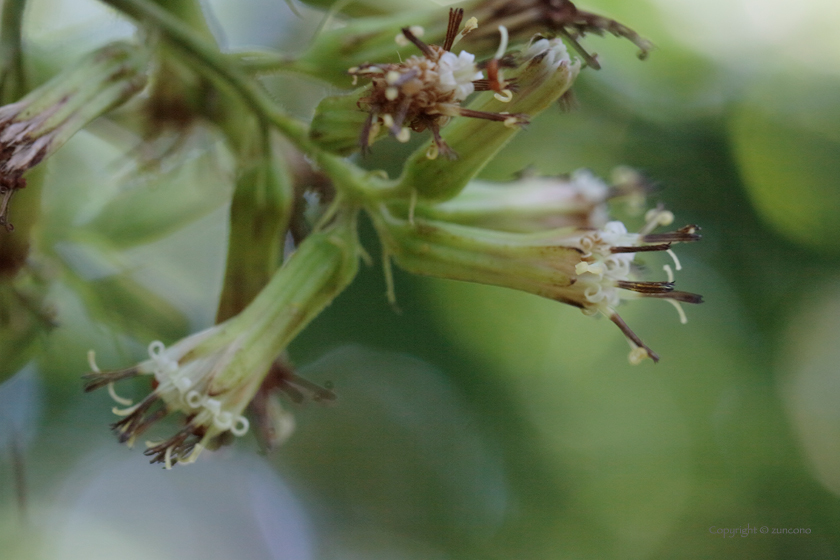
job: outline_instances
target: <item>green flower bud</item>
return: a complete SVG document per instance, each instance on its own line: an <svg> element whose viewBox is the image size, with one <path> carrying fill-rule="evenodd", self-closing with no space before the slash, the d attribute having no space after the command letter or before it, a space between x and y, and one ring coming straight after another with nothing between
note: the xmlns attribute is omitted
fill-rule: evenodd
<svg viewBox="0 0 840 560"><path fill-rule="evenodd" d="M331 96L324 98L317 107L310 128L310 138L316 145L325 150L344 156L350 155L360 149L360 135L368 118L368 114L360 109L358 104L360 99L368 88L360 88L347 95ZM378 139L386 136L386 129L379 128L368 135L367 143L371 144Z"/></svg>
<svg viewBox="0 0 840 560"><path fill-rule="evenodd" d="M504 231L525 233L572 226L580 228L601 228L608 222L607 201L614 198L640 194L632 183L610 186L587 170L579 170L566 177L550 177L526 176L510 183L497 183L474 180L454 198L442 203L433 205L418 203L414 210L415 216L436 220Z"/></svg>
<svg viewBox="0 0 840 560"><path fill-rule="evenodd" d="M203 448L213 448L247 432L250 423L243 413L258 391L272 363L297 334L329 304L352 280L357 272L360 247L356 237L356 212L342 216L328 229L309 236L247 308L231 319L181 340L167 349L159 340L149 345L150 358L128 369L101 373L90 355L92 373L85 376L87 392L107 385L117 403L129 406L123 409L114 408L114 413L124 418L112 425L121 442L131 444L156 421L170 413L181 412L187 419L187 425L173 436L161 442L149 442L145 454L170 469L175 462L192 463ZM112 383L139 375L153 375L156 382L155 390L137 405L115 394Z"/></svg>
<svg viewBox="0 0 840 560"><path fill-rule="evenodd" d="M565 47L559 39L539 39L532 43L525 52L515 74L506 81L515 84L517 91L507 98L498 93L493 95L486 94L460 111L460 115L475 118L457 119L441 132L442 141L458 154L457 160L437 161L429 158L435 152L433 143L422 147L408 160L399 185L406 192L416 191L419 200L443 201L456 196L502 147L510 141L520 128L522 114L535 116L556 102L571 86L580 68L579 64L571 62Z"/></svg>
<svg viewBox="0 0 840 560"><path fill-rule="evenodd" d="M91 53L74 66L62 72L18 101L0 108L0 192L0 224L7 224L8 203L14 191L25 186L23 173L56 151L73 135L99 116L120 105L142 90L146 82L145 68L147 60L145 51L125 43L114 43Z"/></svg>

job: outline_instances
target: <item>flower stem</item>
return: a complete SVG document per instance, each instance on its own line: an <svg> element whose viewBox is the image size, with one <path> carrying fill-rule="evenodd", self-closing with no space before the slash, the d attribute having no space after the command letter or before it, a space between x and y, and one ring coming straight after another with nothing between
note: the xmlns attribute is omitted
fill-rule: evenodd
<svg viewBox="0 0 840 560"><path fill-rule="evenodd" d="M218 51L216 47L209 44L186 24L149 0L101 0L106 4L136 19L147 23L160 30L174 46L182 50L199 64L198 70L203 70L211 78L223 80L239 94L250 109L293 142L297 148L311 156L333 180L337 188L344 190L349 200L378 200L392 192L393 182L382 180L344 159L324 152L314 145L309 136L309 127L304 123L290 116L277 106L268 93L228 56Z"/></svg>
<svg viewBox="0 0 840 560"><path fill-rule="evenodd" d="M24 95L27 90L26 78L23 64L22 47L22 21L27 0L7 0L2 7L2 15L0 15L0 105L4 105L15 101Z"/></svg>

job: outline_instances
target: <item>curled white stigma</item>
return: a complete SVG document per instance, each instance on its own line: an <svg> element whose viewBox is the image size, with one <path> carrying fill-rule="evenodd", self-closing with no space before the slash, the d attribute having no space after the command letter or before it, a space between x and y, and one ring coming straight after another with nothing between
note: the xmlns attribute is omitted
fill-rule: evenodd
<svg viewBox="0 0 840 560"><path fill-rule="evenodd" d="M675 279L673 271L670 266L670 265L665 264L667 265L663 265L663 268L667 275L668 281L668 282L673 283Z"/></svg>
<svg viewBox="0 0 840 560"><path fill-rule="evenodd" d="M680 320L681 324L687 324L688 320L686 315L682 307L679 302L673 299L667 299L676 309L679 315Z"/></svg>
<svg viewBox="0 0 840 560"><path fill-rule="evenodd" d="M513 98L513 92L509 89L504 89L500 92L494 94L494 98L501 102L506 103L510 102Z"/></svg>
<svg viewBox="0 0 840 560"><path fill-rule="evenodd" d="M500 43L498 48L494 56L495 59L501 59L505 54L507 50L508 46L509 37L507 28L501 24L498 28L500 35Z"/></svg>
<svg viewBox="0 0 840 560"><path fill-rule="evenodd" d="M439 155L439 149L436 143L432 143L426 151L426 155L427 159L432 160L436 159Z"/></svg>
<svg viewBox="0 0 840 560"><path fill-rule="evenodd" d="M667 252L674 262L675 265L675 269L678 271L682 270L681 264L675 253L670 249L669 249L665 252Z"/></svg>
<svg viewBox="0 0 840 560"><path fill-rule="evenodd" d="M238 416L235 421L233 426L230 430L235 436L240 437L246 434L249 428L249 423L248 419L243 416Z"/></svg>

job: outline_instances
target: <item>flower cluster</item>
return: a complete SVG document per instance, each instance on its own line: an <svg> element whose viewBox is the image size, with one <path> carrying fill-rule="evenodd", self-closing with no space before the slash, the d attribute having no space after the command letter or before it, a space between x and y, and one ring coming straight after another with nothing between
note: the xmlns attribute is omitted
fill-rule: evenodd
<svg viewBox="0 0 840 560"><path fill-rule="evenodd" d="M421 40L422 28L403 28L401 38L414 44L421 52L423 56L413 56L401 63L383 64L366 64L351 68L348 72L356 78L362 76L371 80L370 88L357 103L368 111L368 117L361 133L360 144L364 152L384 125L398 141L408 142L411 130L419 132L429 129L434 137L433 149L429 153L429 158L434 159L439 153L449 158L458 157L440 136L440 129L454 116L464 116L501 122L508 126L527 124L527 117L521 114L495 113L470 110L460 105L474 91L495 90L500 97L509 101L512 95L509 84L500 77L499 68L506 46L506 32L502 32L503 40L496 58L492 62L492 79L486 79L476 63L474 55L462 50L457 57L451 50L455 43L478 25L473 17L461 30L463 9L451 9L446 37L443 46L428 45Z"/></svg>

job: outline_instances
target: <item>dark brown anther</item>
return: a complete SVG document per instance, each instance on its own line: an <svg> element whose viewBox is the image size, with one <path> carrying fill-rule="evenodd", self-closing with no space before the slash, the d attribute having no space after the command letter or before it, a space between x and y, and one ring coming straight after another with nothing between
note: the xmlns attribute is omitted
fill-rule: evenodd
<svg viewBox="0 0 840 560"><path fill-rule="evenodd" d="M612 247L610 250L612 254L623 253L653 252L669 250L670 246L670 243L662 243L662 244L635 246L624 246Z"/></svg>
<svg viewBox="0 0 840 560"><path fill-rule="evenodd" d="M587 66L596 70L600 70L601 66L597 59L597 53L591 54L578 42L576 37L570 33L564 28L561 28L556 31L570 43L575 50L583 59Z"/></svg>
<svg viewBox="0 0 840 560"><path fill-rule="evenodd" d="M648 297L661 298L682 302L682 303L697 304L703 303L703 299L701 295L688 292L678 291L672 291L668 293L650 293L644 294Z"/></svg>
<svg viewBox="0 0 840 560"><path fill-rule="evenodd" d="M160 415L154 413L147 417L146 414L149 410L159 399L156 393L151 393L128 415L124 418L112 424L111 427L118 437L119 443L125 443L143 432L153 423L165 415L165 408L163 408L164 414Z"/></svg>
<svg viewBox="0 0 840 560"><path fill-rule="evenodd" d="M92 372L82 376L84 383L84 392L90 392L105 386L110 383L132 378L139 374L138 368L133 367L123 370L101 372Z"/></svg>
<svg viewBox="0 0 840 560"><path fill-rule="evenodd" d="M616 324L627 338L631 341L638 347L643 348L651 359L657 364L659 360L659 356L648 347L629 327L617 313L613 313L610 317L610 320Z"/></svg>
<svg viewBox="0 0 840 560"><path fill-rule="evenodd" d="M438 149L439 154L447 159L452 160L458 159L458 155L443 139L440 134L439 128L437 124L432 121L428 127L432 133L434 142Z"/></svg>
<svg viewBox="0 0 840 560"><path fill-rule="evenodd" d="M700 230L700 227L695 225L688 225L673 232L660 233L656 234L647 234L642 237L642 241L649 243L677 243L692 242L700 240L702 236L696 232Z"/></svg>
<svg viewBox="0 0 840 560"><path fill-rule="evenodd" d="M454 43L459 31L464 12L463 8L450 8L449 15L448 25L444 43L443 46L444 51L450 51Z"/></svg>
<svg viewBox="0 0 840 560"><path fill-rule="evenodd" d="M674 286L674 282L650 282L628 281L621 280L616 282L617 287L648 295L649 294L668 294L673 292Z"/></svg>
<svg viewBox="0 0 840 560"><path fill-rule="evenodd" d="M409 28L402 28L403 35L419 49L423 53L426 58L436 61L438 58L438 54L428 45L413 34Z"/></svg>
<svg viewBox="0 0 840 560"><path fill-rule="evenodd" d="M167 450L171 448L169 460L170 464L174 464L185 457L189 455L200 441L204 434L203 430L188 424L174 436L163 442L144 451L144 455L152 457L150 463L166 463L167 459Z"/></svg>
<svg viewBox="0 0 840 560"><path fill-rule="evenodd" d="M458 109L461 116L483 119L498 122L508 122L513 119L512 123L518 126L523 126L529 124L529 115L519 113L515 114L503 113L496 113L472 110L462 107Z"/></svg>

